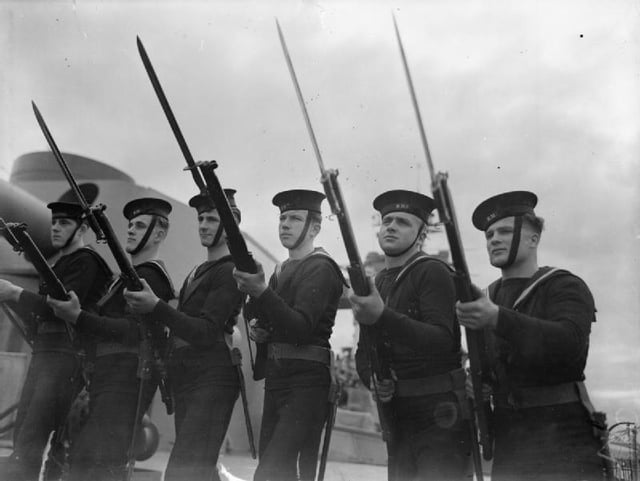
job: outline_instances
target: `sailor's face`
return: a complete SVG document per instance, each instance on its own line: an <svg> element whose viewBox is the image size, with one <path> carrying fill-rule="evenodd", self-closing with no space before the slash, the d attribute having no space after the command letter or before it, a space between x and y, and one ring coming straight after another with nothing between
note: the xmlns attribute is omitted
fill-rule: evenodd
<svg viewBox="0 0 640 481"><path fill-rule="evenodd" d="M199 233L201 245L208 247L212 247L214 239L220 225L220 219L217 210L215 209L208 211L204 211L198 214ZM225 234L223 231L221 239L225 239Z"/></svg>
<svg viewBox="0 0 640 481"><path fill-rule="evenodd" d="M423 224L422 220L415 215L404 212L392 212L385 215L382 219L381 225L378 234L378 241L381 248L385 254L396 254L408 249L417 239Z"/></svg>
<svg viewBox="0 0 640 481"><path fill-rule="evenodd" d="M309 212L305 210L289 210L280 214L279 221L279 237L281 242L284 247L289 249L295 245L303 231Z"/></svg>
<svg viewBox="0 0 640 481"><path fill-rule="evenodd" d="M515 228L515 217L511 216L499 220L490 225L485 232L486 245L490 263L495 267L502 267L507 263L513 240Z"/></svg>
<svg viewBox="0 0 640 481"><path fill-rule="evenodd" d="M75 220L63 217L61 218L54 218L51 222L51 228L50 230L52 246L57 249L62 248L68 241L70 237L74 235L78 224Z"/></svg>
<svg viewBox="0 0 640 481"><path fill-rule="evenodd" d="M135 250L138 245L145 235L152 219L151 215L144 214L135 217L129 220L127 231L127 238L125 248L126 252L130 253ZM145 246L146 248L149 244L148 242Z"/></svg>

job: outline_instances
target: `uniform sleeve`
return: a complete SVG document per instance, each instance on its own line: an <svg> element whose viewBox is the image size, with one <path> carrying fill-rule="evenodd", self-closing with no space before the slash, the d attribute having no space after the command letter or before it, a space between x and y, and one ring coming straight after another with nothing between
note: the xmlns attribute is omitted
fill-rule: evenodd
<svg viewBox="0 0 640 481"><path fill-rule="evenodd" d="M101 337L106 340L118 342L127 345L135 344L139 338L138 316L132 313L125 313L120 317L101 316L82 310L78 320L77 325L83 332ZM147 281L153 292L161 299L167 301L173 297L173 292L165 277L154 268L146 266L142 266L136 270L139 276ZM149 314L143 316L145 320L153 321L153 317Z"/></svg>
<svg viewBox="0 0 640 481"><path fill-rule="evenodd" d="M45 316L53 316L53 312L46 303L46 296L24 289L23 289L17 302L15 303L9 303L10 307L24 320L33 319L34 317Z"/></svg>
<svg viewBox="0 0 640 481"><path fill-rule="evenodd" d="M59 276L60 280L68 292L72 290L77 294L81 304L84 308L85 301L99 276L100 272L100 267L95 259L89 254L75 255L64 269L63 274ZM54 318L53 312L50 307L46 304L46 297L42 295L23 289L15 310L24 319L31 319L33 315L44 318Z"/></svg>
<svg viewBox="0 0 640 481"><path fill-rule="evenodd" d="M290 306L269 286L253 303L260 317L267 320L273 328L273 332L297 344L307 344L311 343L314 332L320 320L330 304L335 303L337 307L337 301L342 291L342 283L329 261L323 260L304 266L304 272L299 277L300 281L295 287L295 296Z"/></svg>
<svg viewBox="0 0 640 481"><path fill-rule="evenodd" d="M398 342L416 349L425 350L440 350L445 346L450 346L454 333L456 290L450 271L438 262L426 262L415 267L406 280L411 281L411 288L415 288L419 299L418 320L386 306L380 318L376 324L377 328L384 329L393 342Z"/></svg>
<svg viewBox="0 0 640 481"><path fill-rule="evenodd" d="M221 332L229 318L238 312L244 295L237 289L237 285L232 275L233 263L225 263L214 277L213 282L207 285L208 291L205 301L201 307L198 316L190 316L171 307L164 301L158 302L151 315L154 319L158 319L169 327L174 334L195 346L204 347L210 346L221 339Z"/></svg>
<svg viewBox="0 0 640 481"><path fill-rule="evenodd" d="M595 308L593 298L588 288L580 278L570 275L562 275L549 280L546 287L545 318L537 318L500 306L495 334L509 342L513 347L512 351L521 364L535 366L554 364L569 364L577 362L583 357L588 346L591 324L595 318Z"/></svg>

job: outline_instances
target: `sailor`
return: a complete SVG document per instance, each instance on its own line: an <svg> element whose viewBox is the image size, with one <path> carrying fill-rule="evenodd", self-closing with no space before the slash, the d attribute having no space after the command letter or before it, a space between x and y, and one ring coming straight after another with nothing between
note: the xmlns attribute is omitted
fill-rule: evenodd
<svg viewBox="0 0 640 481"><path fill-rule="evenodd" d="M241 291L250 295L250 300L244 311L246 318L257 318L252 324L250 335L258 347L254 377L258 379L265 377L265 394L259 448L259 463L254 475L254 481L280 481L311 480L315 478L317 459L322 429L328 415L328 399L331 380L330 365L332 358L329 341L343 287L344 279L339 268L323 248L313 246L321 227L321 203L325 196L318 192L307 190L288 190L277 194L271 202L280 209L279 235L282 245L288 250L289 258L277 266L267 285L262 267L258 265L258 274L252 274L234 270L234 276Z"/></svg>
<svg viewBox="0 0 640 481"><path fill-rule="evenodd" d="M69 479L75 481L122 481L133 429L150 405L159 380L159 373L155 369L150 379L141 380L139 376L139 350L141 338L140 322L158 324L153 316L137 316L128 309L123 293L125 286L122 276L111 285L106 295L99 301L99 313L93 313L81 308L74 293L70 301L48 300L58 316L74 324L79 331L95 338L96 343L95 366L90 389L90 409L88 418L71 446ZM173 288L164 264L158 258L159 249L168 234L171 205L165 200L154 198L139 198L131 201L124 206L123 213L128 222L127 237L125 248L138 275L145 280L158 297L166 301L173 299ZM156 341L162 341L162 332L155 328ZM162 346L155 345L155 350L161 350ZM137 409L139 397L141 409Z"/></svg>
<svg viewBox="0 0 640 481"><path fill-rule="evenodd" d="M460 329L454 313L456 293L450 267L442 261L426 255L422 250L427 233L429 215L435 206L433 199L421 194L405 190L390 190L376 197L372 205L381 214L381 224L378 234L378 242L384 254L385 266L371 282L371 293L367 296L350 295L355 318L361 326L356 357L356 368L362 380L371 390L381 409L380 415L386 428L389 479L395 481L431 479L438 480L457 480L466 478L470 452L468 415L464 401L465 374L461 367Z"/></svg>
<svg viewBox="0 0 640 481"><path fill-rule="evenodd" d="M169 372L175 400L175 440L164 476L165 481L201 481L220 480L216 467L218 458L239 392L239 373L230 356L231 336L245 295L240 292L232 275L234 265L226 241L226 236L216 206L210 196L200 194L190 199L189 205L197 211L198 229L201 244L206 248L207 260L193 269L182 286L176 310L153 293L146 284L141 292L126 291L125 297L134 312L151 316L162 321L171 330L172 350ZM240 223L240 212L235 202L233 189L224 189L237 223Z"/></svg>
<svg viewBox="0 0 640 481"><path fill-rule="evenodd" d="M13 453L5 467L8 471L0 474L0 479L37 480L41 472L43 454L53 431L50 453L45 466L45 479L55 479L59 477L65 460L65 451L63 447L67 417L73 400L83 386L82 365L82 353L85 346L75 331L71 329L72 341L63 321L55 316L53 312L47 305L43 295L19 287L6 280L0 279L0 302L7 302L26 324L32 340L33 354L20 399L14 433ZM51 210L51 244L57 251L52 269L67 290L74 290L79 303L87 310L92 310L105 291L113 274L103 259L91 248L84 245L84 236L88 229L81 205L66 201L63 195L63 201L49 203L47 207Z"/></svg>
<svg viewBox="0 0 640 481"><path fill-rule="evenodd" d="M472 216L473 226L484 232L490 264L500 269L502 276L488 287L488 295L477 293L480 297L476 301L457 304L457 314L461 324L470 329L483 329L487 331L494 367L493 401L494 405L495 444L492 481L520 479L541 480L572 479L603 480L601 459L596 455L601 443L594 435L594 425L604 429L604 415L594 412L583 383L591 326L595 319L594 299L587 285L578 277L564 269L538 266L537 253L544 221L534 213L537 195L526 191L513 191L494 196L479 204Z"/></svg>

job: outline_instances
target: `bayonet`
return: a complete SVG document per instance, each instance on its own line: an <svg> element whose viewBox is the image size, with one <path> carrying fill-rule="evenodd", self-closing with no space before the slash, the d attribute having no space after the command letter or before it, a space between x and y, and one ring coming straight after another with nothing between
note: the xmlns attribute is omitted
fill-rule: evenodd
<svg viewBox="0 0 640 481"><path fill-rule="evenodd" d="M418 124L419 132L426 161L430 172L433 196L436 202L439 217L444 226L451 252L453 265L456 272L456 288L459 301L468 302L474 300L469 270L465 257L452 199L447 183L447 173L436 173L430 152L422 119L406 56L396 20L393 15L394 27L409 88L412 103ZM474 467L477 479L482 480L483 475L479 452L478 437L476 433L475 418L477 418L478 428L483 458L489 461L492 457L493 443L490 421L491 410L489 402L483 401L483 383L487 374L485 355L485 341L483 332L465 329L468 350L469 354L470 374L472 379L475 402L470 400L470 404L474 413L472 417L472 436Z"/></svg>
<svg viewBox="0 0 640 481"><path fill-rule="evenodd" d="M87 221L95 234L97 242L103 242L105 238L98 224L84 195L76 182L52 136L49 129L36 104L32 101L33 110L38 123L56 160L69 184L75 197L82 208Z"/></svg>
<svg viewBox="0 0 640 481"><path fill-rule="evenodd" d="M136 37L138 50L146 71L163 110L181 150L194 180L202 195L207 195L207 190L206 185L196 167L196 163L190 151L164 92L148 55L140 38Z"/></svg>

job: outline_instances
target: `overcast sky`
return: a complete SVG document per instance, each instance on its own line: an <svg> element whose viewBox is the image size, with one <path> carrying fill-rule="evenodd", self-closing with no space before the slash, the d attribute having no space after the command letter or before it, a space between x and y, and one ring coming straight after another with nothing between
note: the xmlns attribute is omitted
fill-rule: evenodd
<svg viewBox="0 0 640 481"><path fill-rule="evenodd" d="M138 182L185 202L196 191L190 176L182 171L184 161L135 49L136 34L142 39L195 159L217 159L222 185L238 189L237 199L243 211L243 227L280 257L285 256L276 236L276 209L270 205L275 192L291 188L321 189L318 169L276 33L276 16L284 32L327 168L337 168L362 255L376 247L371 199L387 189L402 188L430 192L430 184L390 15L394 11L403 38L436 168L448 171L468 259L475 283L485 285L499 274L488 265L482 235L471 226L470 215L480 200L503 191L521 189L536 191L540 199L537 212L548 221L540 250L540 263L569 268L587 281L595 294L600 320L594 327L590 367L598 383L618 360L627 366L638 360L640 280L640 229L638 192L640 132L640 3L632 1L417 1L395 2L237 1L223 2L113 1L35 2L0 2L0 176L8 179L13 161L22 153L48 149L31 110L30 101L36 101L61 149L108 163L132 176ZM347 260L336 223L326 220L320 242L343 264ZM442 234L434 234L426 250L433 252L447 245ZM637 369L624 378L624 386L640 384Z"/></svg>

